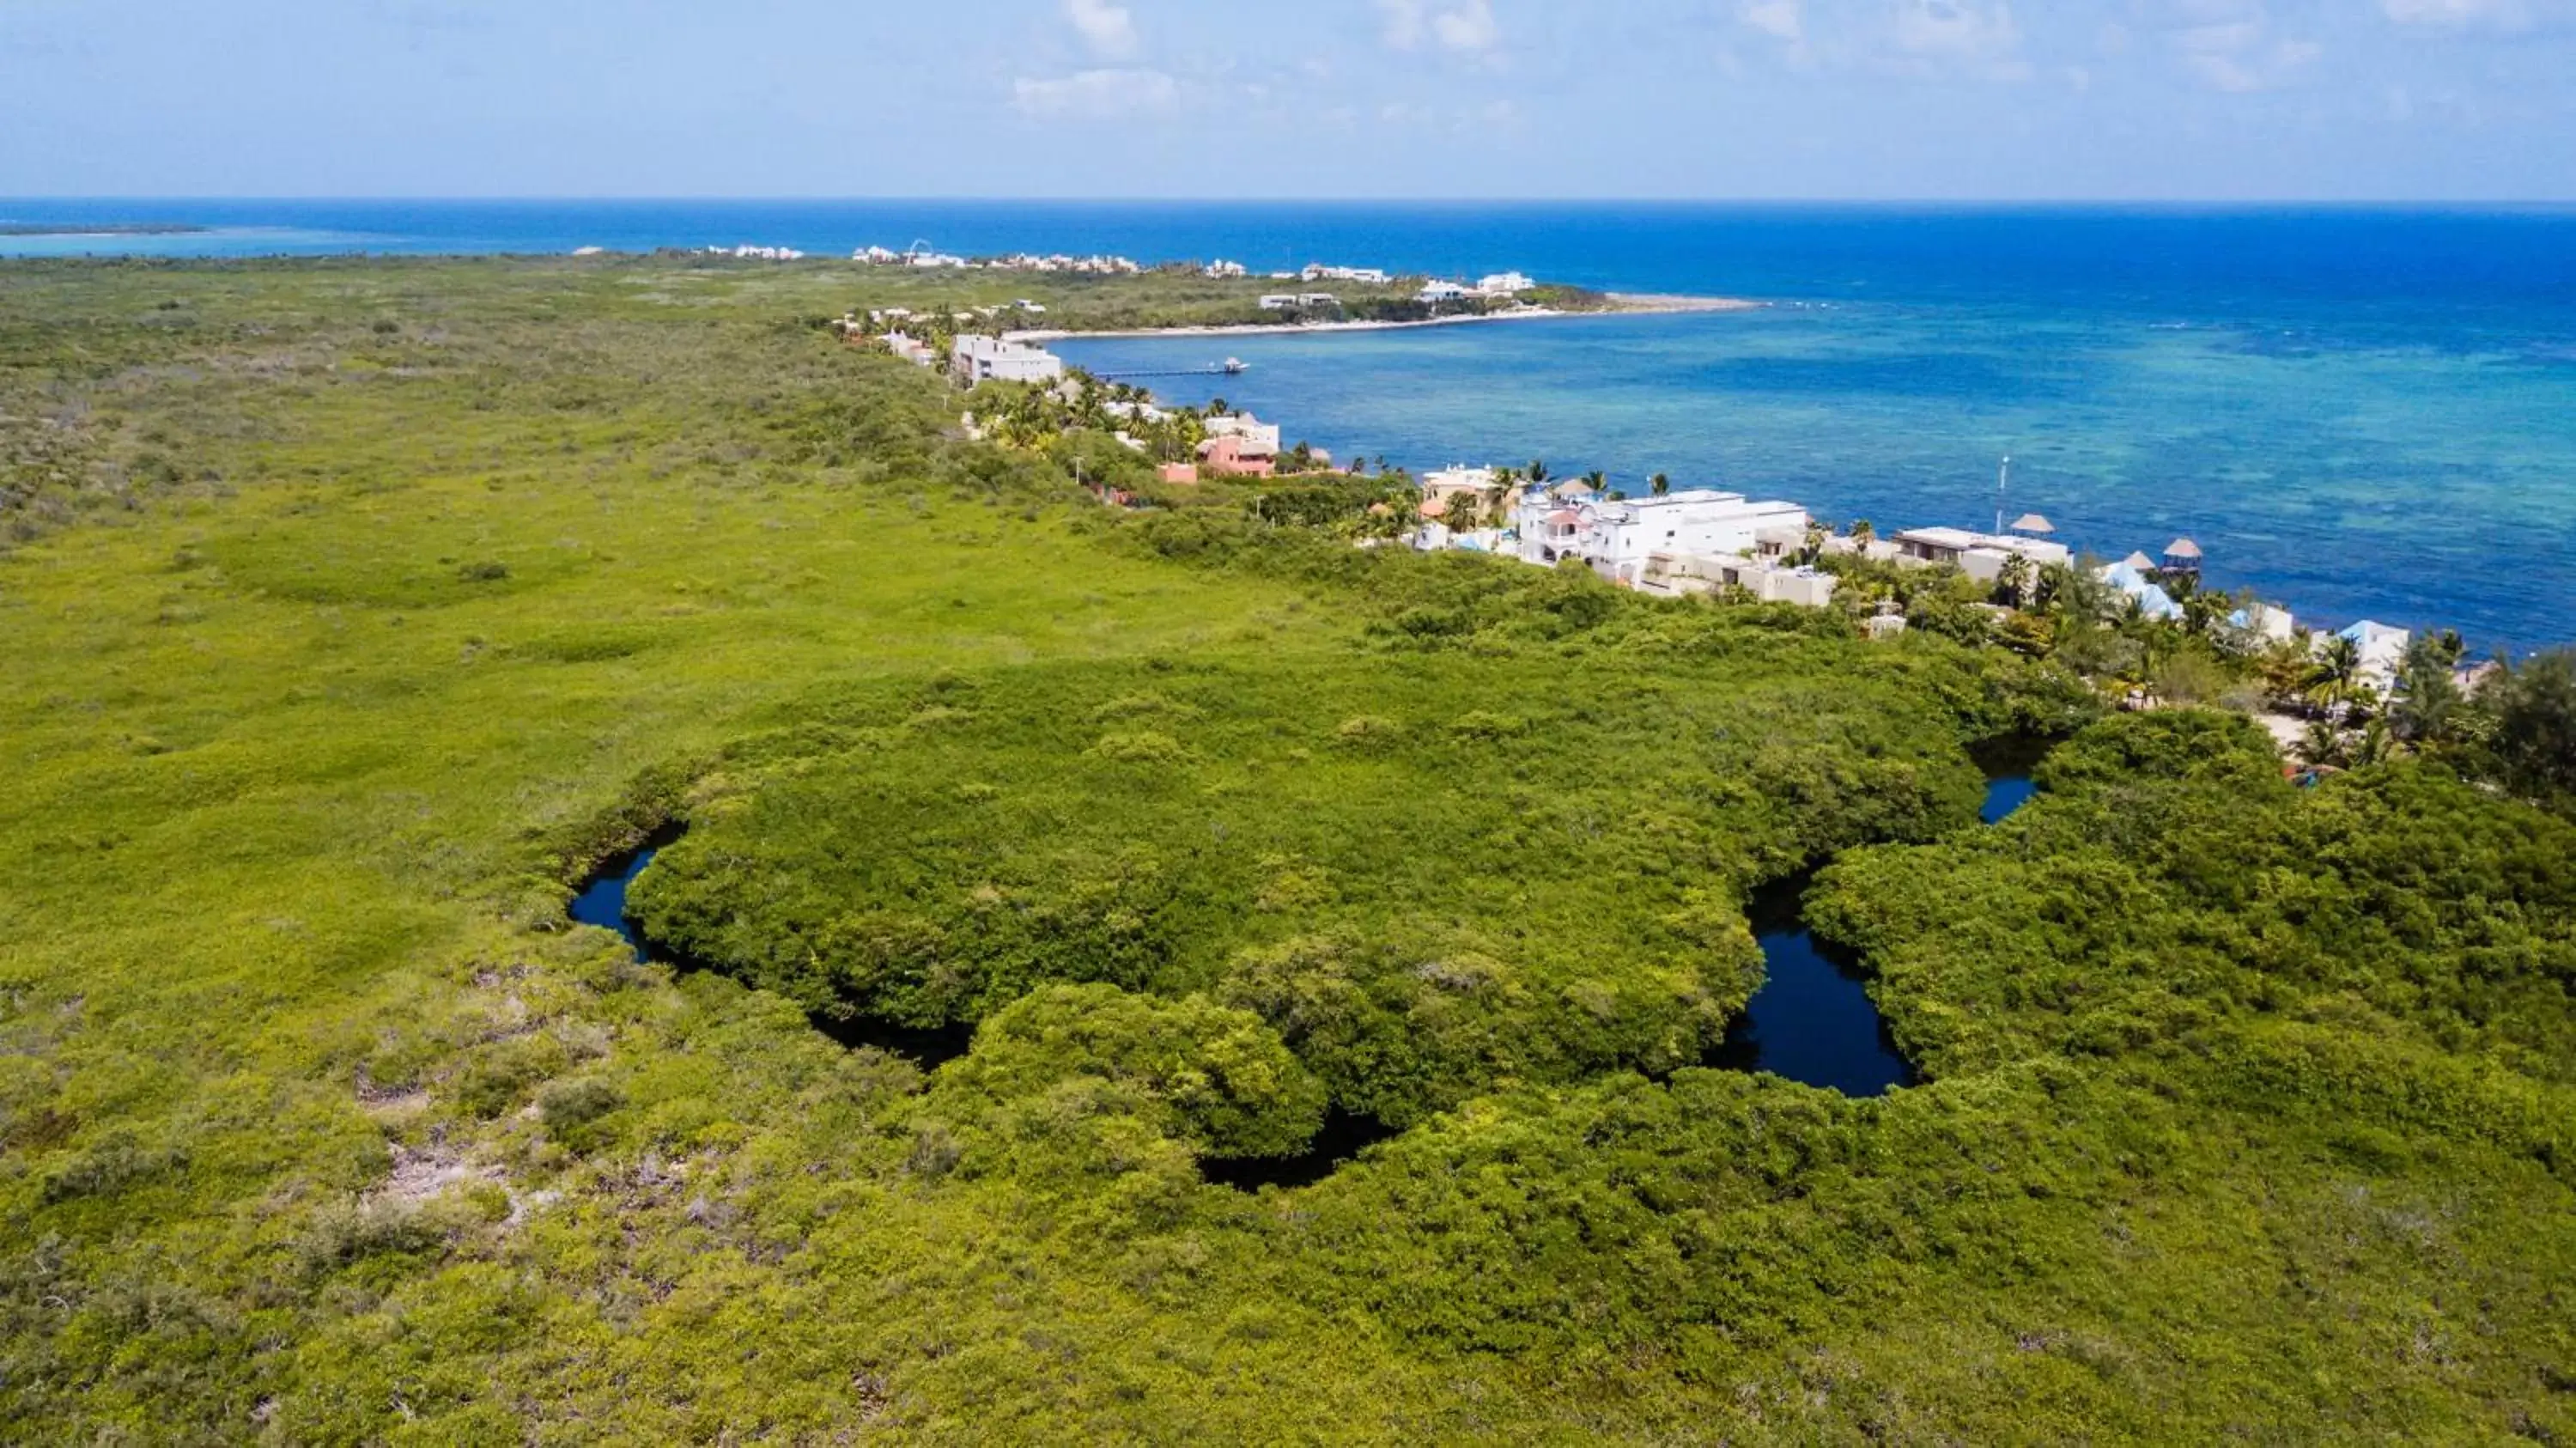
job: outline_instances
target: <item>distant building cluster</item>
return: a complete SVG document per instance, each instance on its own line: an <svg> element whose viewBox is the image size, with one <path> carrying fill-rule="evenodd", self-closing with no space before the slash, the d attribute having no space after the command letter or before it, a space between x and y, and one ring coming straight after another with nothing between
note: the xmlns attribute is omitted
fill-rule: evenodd
<svg viewBox="0 0 2576 1448"><path fill-rule="evenodd" d="M1137 275L1145 269L1138 263L1124 256L1100 255L1091 256L1016 254L974 259L930 249L926 244L918 244L900 253L878 245L855 249L851 259L866 265L910 267L920 269L960 269L1093 275Z"/></svg>
<svg viewBox="0 0 2576 1448"><path fill-rule="evenodd" d="M807 253L793 248L744 244L732 247L712 246L703 249L707 254L744 259L775 261L792 261L804 259Z"/></svg>
<svg viewBox="0 0 2576 1448"><path fill-rule="evenodd" d="M1392 282L1390 274L1381 269L1338 266L1315 263L1307 265L1299 275L1302 280L1312 282L1332 280L1367 285L1385 286Z"/></svg>

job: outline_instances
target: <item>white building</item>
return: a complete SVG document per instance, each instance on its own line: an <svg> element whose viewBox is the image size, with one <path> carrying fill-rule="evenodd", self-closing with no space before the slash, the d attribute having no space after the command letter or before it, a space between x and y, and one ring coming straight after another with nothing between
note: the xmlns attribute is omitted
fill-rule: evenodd
<svg viewBox="0 0 2576 1448"><path fill-rule="evenodd" d="M1298 294L1265 294L1259 298L1259 306L1264 311L1280 311L1297 309L1301 304Z"/></svg>
<svg viewBox="0 0 2576 1448"><path fill-rule="evenodd" d="M1211 279L1238 279L1247 276L1247 269L1241 264L1226 260L1219 260L1209 264L1204 270L1204 274Z"/></svg>
<svg viewBox="0 0 2576 1448"><path fill-rule="evenodd" d="M2184 610L2153 577L2149 571L2138 568L2134 557L2100 569L2096 576L2138 604L2142 617L2157 621L2177 621L2184 617Z"/></svg>
<svg viewBox="0 0 2576 1448"><path fill-rule="evenodd" d="M2371 620L2363 620L2340 632L2335 636L2352 642L2359 652L2362 679L2384 694L2393 689L2411 639L2411 631L2384 625Z"/></svg>
<svg viewBox="0 0 2576 1448"><path fill-rule="evenodd" d="M1384 286L1392 280L1389 274L1380 269L1330 266L1318 263L1307 266L1301 274L1305 281L1337 280L1363 284Z"/></svg>
<svg viewBox="0 0 2576 1448"><path fill-rule="evenodd" d="M1690 596L1716 593L1724 589L1740 589L1758 602L1789 602L1805 607L1823 607L1829 605L1840 582L1836 575L1812 568L1793 568L1762 560L1705 558L1688 555L1650 553L1637 581L1638 591L1665 596Z"/></svg>
<svg viewBox="0 0 2576 1448"><path fill-rule="evenodd" d="M2256 602L2231 614L2228 621L2231 626L2265 643L2276 643L2292 639L2296 633L2295 619L2289 610L2271 604Z"/></svg>
<svg viewBox="0 0 2576 1448"><path fill-rule="evenodd" d="M1658 554L1720 559L1753 554L1764 531L1793 528L1803 531L1810 520L1805 508L1787 502L1750 500L1742 494L1693 489L1658 498L1611 502L1595 499L1550 501L1535 493L1525 496L1520 511L1520 555L1529 562L1552 565L1568 558L1581 558L1613 581L1634 585L1641 581L1649 555Z"/></svg>
<svg viewBox="0 0 2576 1448"><path fill-rule="evenodd" d="M1483 277L1474 290L1486 297L1511 297L1534 289L1537 284L1527 275L1515 271Z"/></svg>
<svg viewBox="0 0 2576 1448"><path fill-rule="evenodd" d="M1280 451L1282 439L1280 426L1263 424L1247 412L1229 415L1211 416L1204 420L1205 436L1210 440L1229 437L1241 439L1244 445L1243 452L1256 455L1275 455Z"/></svg>
<svg viewBox="0 0 2576 1448"><path fill-rule="evenodd" d="M926 368L935 365L935 353L929 344L898 331L885 334L882 340L894 356Z"/></svg>
<svg viewBox="0 0 2576 1448"><path fill-rule="evenodd" d="M956 338L952 352L952 372L961 383L971 386L987 381L1047 383L1061 380L1064 375L1064 362L1042 348L982 335L962 335Z"/></svg>
<svg viewBox="0 0 2576 1448"><path fill-rule="evenodd" d="M1902 555L1926 562L1952 564L1980 581L1995 582L2015 556L2029 561L2034 567L2065 566L2072 561L2071 551L2063 545L2045 540L2008 534L1990 534L1944 526L1901 531L1892 538Z"/></svg>
<svg viewBox="0 0 2576 1448"><path fill-rule="evenodd" d="M1435 280L1426 283L1417 294L1416 300L1424 304L1433 305L1463 301L1472 295L1469 289L1455 282Z"/></svg>

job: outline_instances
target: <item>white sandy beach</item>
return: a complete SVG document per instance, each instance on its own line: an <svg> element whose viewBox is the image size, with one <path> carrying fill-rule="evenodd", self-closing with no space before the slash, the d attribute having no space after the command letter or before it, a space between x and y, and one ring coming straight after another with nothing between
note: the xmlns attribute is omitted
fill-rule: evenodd
<svg viewBox="0 0 2576 1448"><path fill-rule="evenodd" d="M1302 323L1205 325L1119 330L1026 329L1006 333L1009 340L1036 343L1065 340L1148 337L1204 337L1319 334L1382 331L1499 322L1602 317L1734 312L1764 308L1767 303L1745 299L1614 293L1607 296L1612 305L1600 311L1572 311L1543 307L1407 321L1353 321Z"/></svg>

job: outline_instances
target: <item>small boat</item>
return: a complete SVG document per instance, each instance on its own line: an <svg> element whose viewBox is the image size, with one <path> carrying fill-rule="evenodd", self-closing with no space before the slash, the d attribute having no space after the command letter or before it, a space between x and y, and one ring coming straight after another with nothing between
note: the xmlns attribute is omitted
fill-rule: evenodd
<svg viewBox="0 0 2576 1448"><path fill-rule="evenodd" d="M1239 375L1248 370L1248 365L1237 358L1229 357L1221 365L1220 370L1225 376Z"/></svg>

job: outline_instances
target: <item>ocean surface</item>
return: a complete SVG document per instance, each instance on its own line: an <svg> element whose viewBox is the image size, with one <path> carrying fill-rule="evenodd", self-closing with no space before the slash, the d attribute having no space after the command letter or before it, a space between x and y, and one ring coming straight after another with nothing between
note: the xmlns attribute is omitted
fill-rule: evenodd
<svg viewBox="0 0 2576 1448"><path fill-rule="evenodd" d="M2214 583L2255 588L2309 620L2459 627L2479 647L2523 650L2576 639L2576 209L2146 208L854 202L261 202L0 200L0 223L191 223L211 230L169 236L0 237L0 254L495 253L762 243L836 256L868 243L959 251L1114 251L1147 261L1225 257L1265 271L1317 260L1470 277L1506 269L1606 289L1747 297L1770 304L1741 314L1571 319L1323 336L1068 341L1060 351L1108 372L1246 360L1245 376L1154 384L1177 402L1224 396L1323 448L1416 467L1545 459L1558 474L1602 469L1637 493L1649 474L1802 502L1824 517L1893 526L1993 524L1999 460L2014 458L2008 513L2043 512L2068 542L2113 557L2189 535L2205 548Z"/></svg>

